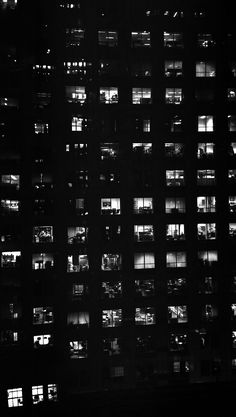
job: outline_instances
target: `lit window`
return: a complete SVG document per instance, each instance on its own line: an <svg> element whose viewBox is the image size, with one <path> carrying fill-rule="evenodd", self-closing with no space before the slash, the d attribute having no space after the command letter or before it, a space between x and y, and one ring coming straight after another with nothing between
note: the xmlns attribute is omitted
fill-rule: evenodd
<svg viewBox="0 0 236 417"><path fill-rule="evenodd" d="M71 125L72 132L75 131L84 131L88 129L90 119L85 118L80 116L75 116L71 118L73 119L72 120Z"/></svg>
<svg viewBox="0 0 236 417"><path fill-rule="evenodd" d="M188 321L187 312L187 306L185 305L178 305L174 306L168 306L168 323L176 322L179 323L185 323Z"/></svg>
<svg viewBox="0 0 236 417"><path fill-rule="evenodd" d="M65 87L66 99L68 103L84 104L86 100L86 98L85 87L79 86L67 86Z"/></svg>
<svg viewBox="0 0 236 417"><path fill-rule="evenodd" d="M36 307L34 308L33 309L33 324L48 324L53 323L53 308L51 307Z"/></svg>
<svg viewBox="0 0 236 417"><path fill-rule="evenodd" d="M218 252L214 250L210 250L208 251L198 251L198 259L201 265L206 266L214 266L218 261Z"/></svg>
<svg viewBox="0 0 236 417"><path fill-rule="evenodd" d="M67 272L73 273L74 272L85 272L89 270L89 266L88 255L86 254L74 254L68 256L67 265Z"/></svg>
<svg viewBox="0 0 236 417"><path fill-rule="evenodd" d="M133 151L135 156L150 156L152 152L152 143L133 143L132 146Z"/></svg>
<svg viewBox="0 0 236 417"><path fill-rule="evenodd" d="M151 88L139 87L135 87L137 88L132 88L132 103L135 104L150 104L152 103L151 92Z"/></svg>
<svg viewBox="0 0 236 417"><path fill-rule="evenodd" d="M166 257L166 264L167 268L182 268L187 266L186 252L167 252Z"/></svg>
<svg viewBox="0 0 236 417"><path fill-rule="evenodd" d="M134 214L152 214L153 212L153 199L150 197L141 197L139 198L134 198L133 203L134 210Z"/></svg>
<svg viewBox="0 0 236 417"><path fill-rule="evenodd" d="M57 392L57 385L55 384L48 384L47 389L48 401L57 401L58 397Z"/></svg>
<svg viewBox="0 0 236 417"><path fill-rule="evenodd" d="M232 61L234 62L230 62L229 65L229 69L232 77L236 77L236 61Z"/></svg>
<svg viewBox="0 0 236 417"><path fill-rule="evenodd" d="M231 212L236 212L236 196L229 196L228 203L230 213Z"/></svg>
<svg viewBox="0 0 236 417"><path fill-rule="evenodd" d="M165 143L165 156L168 157L182 157L184 153L184 144L182 143Z"/></svg>
<svg viewBox="0 0 236 417"><path fill-rule="evenodd" d="M13 389L9 389L7 390L8 398L8 406L9 408L14 407L18 407L23 406L23 393L22 388L15 388Z"/></svg>
<svg viewBox="0 0 236 417"><path fill-rule="evenodd" d="M181 104L183 98L182 93L182 88L177 88L171 87L173 88L166 88L165 91L165 100L166 104Z"/></svg>
<svg viewBox="0 0 236 417"><path fill-rule="evenodd" d="M169 126L171 132L182 132L183 126L183 122L182 117L181 117L177 115L173 115L175 116L171 116L169 123L168 122Z"/></svg>
<svg viewBox="0 0 236 417"><path fill-rule="evenodd" d="M119 144L117 143L101 143L100 146L100 154L101 160L112 159L116 159L119 155Z"/></svg>
<svg viewBox="0 0 236 417"><path fill-rule="evenodd" d="M169 240L184 240L185 238L185 228L184 224L167 224L166 227L166 239Z"/></svg>
<svg viewBox="0 0 236 417"><path fill-rule="evenodd" d="M134 269L154 269L155 267L155 258L154 253L148 252L144 253L135 253L134 256Z"/></svg>
<svg viewBox="0 0 236 417"><path fill-rule="evenodd" d="M234 184L236 181L236 170L232 169L228 170L228 178L230 183Z"/></svg>
<svg viewBox="0 0 236 417"><path fill-rule="evenodd" d="M151 32L143 31L141 32L131 32L131 46L135 48L142 47L149 47L151 46L150 33Z"/></svg>
<svg viewBox="0 0 236 417"><path fill-rule="evenodd" d="M67 228L67 235L68 243L73 244L84 243L87 241L88 229L87 227L81 226L72 226Z"/></svg>
<svg viewBox="0 0 236 417"><path fill-rule="evenodd" d="M228 152L229 156L235 156L236 154L236 142L231 142L229 145Z"/></svg>
<svg viewBox="0 0 236 417"><path fill-rule="evenodd" d="M15 345L19 343L19 333L15 331L11 330L2 330L0 333L0 345L8 346Z"/></svg>
<svg viewBox="0 0 236 417"><path fill-rule="evenodd" d="M176 19L176 18L178 19L179 18L183 18L184 16L184 12L181 10L164 10L163 12L163 16Z"/></svg>
<svg viewBox="0 0 236 417"><path fill-rule="evenodd" d="M50 270L53 268L54 264L54 256L50 253L38 253L32 255L32 269L35 270Z"/></svg>
<svg viewBox="0 0 236 417"><path fill-rule="evenodd" d="M37 404L44 401L43 386L44 385L41 385L37 386L32 386L32 399L33 405Z"/></svg>
<svg viewBox="0 0 236 417"><path fill-rule="evenodd" d="M122 323L122 310L120 309L114 309L112 310L103 310L102 313L102 327L116 327L121 325Z"/></svg>
<svg viewBox="0 0 236 417"><path fill-rule="evenodd" d="M228 115L228 130L231 132L235 132L236 130L236 115Z"/></svg>
<svg viewBox="0 0 236 417"><path fill-rule="evenodd" d="M145 132L150 132L151 130L151 121L148 119L143 119L142 124L142 131Z"/></svg>
<svg viewBox="0 0 236 417"><path fill-rule="evenodd" d="M181 186L185 185L184 172L183 170L166 170L166 184L168 187L175 186Z"/></svg>
<svg viewBox="0 0 236 417"><path fill-rule="evenodd" d="M236 100L236 88L230 87L232 88L228 88L227 91L227 98L229 102L235 102Z"/></svg>
<svg viewBox="0 0 236 417"><path fill-rule="evenodd" d="M101 269L104 271L117 271L121 269L122 259L121 255L119 254L103 254L102 256L102 260Z"/></svg>
<svg viewBox="0 0 236 417"><path fill-rule="evenodd" d="M181 77L183 74L183 65L182 61L170 60L172 61L167 60L169 61L165 61L165 65L164 70L165 77L175 78L177 77Z"/></svg>
<svg viewBox="0 0 236 417"><path fill-rule="evenodd" d="M134 237L135 241L139 242L152 241L154 240L154 234L153 225L135 225L134 228Z"/></svg>
<svg viewBox="0 0 236 417"><path fill-rule="evenodd" d="M215 144L213 143L198 143L197 156L199 159L212 158L210 157L214 156L214 150Z"/></svg>
<svg viewBox="0 0 236 417"><path fill-rule="evenodd" d="M83 29L75 28L66 28L66 38L65 43L66 47L77 47L82 45L84 38L85 32Z"/></svg>
<svg viewBox="0 0 236 417"><path fill-rule="evenodd" d="M102 293L101 295L103 299L110 299L119 298L122 294L122 286L120 281L112 281L108 282L102 282Z"/></svg>
<svg viewBox="0 0 236 417"><path fill-rule="evenodd" d="M74 340L69 342L69 355L70 359L83 359L88 357L88 344L87 340L83 339L80 340Z"/></svg>
<svg viewBox="0 0 236 417"><path fill-rule="evenodd" d="M1 267L4 268L16 268L20 266L21 258L21 252L19 251L11 251L7 252L2 252L1 255Z"/></svg>
<svg viewBox="0 0 236 417"><path fill-rule="evenodd" d="M116 87L100 87L100 103L107 104L117 104L118 102L118 88Z"/></svg>
<svg viewBox="0 0 236 417"><path fill-rule="evenodd" d="M182 277L178 278L172 278L168 279L167 284L167 289L168 295L179 295L184 294L186 286L186 279Z"/></svg>
<svg viewBox="0 0 236 417"><path fill-rule="evenodd" d="M215 40L214 39L212 34L206 33L198 33L197 36L197 46L201 48L210 48L215 46L216 44Z"/></svg>
<svg viewBox="0 0 236 417"><path fill-rule="evenodd" d="M231 238L235 238L236 236L236 223L229 223L229 237Z"/></svg>
<svg viewBox="0 0 236 417"><path fill-rule="evenodd" d="M174 33L164 32L164 47L171 48L176 48L174 47L183 48L183 34L181 33Z"/></svg>
<svg viewBox="0 0 236 417"><path fill-rule="evenodd" d="M206 213L209 212L215 212L216 210L216 200L215 196L201 196L197 197L197 211L200 212Z"/></svg>
<svg viewBox="0 0 236 417"><path fill-rule="evenodd" d="M34 346L35 349L42 348L44 346L48 346L48 347L52 346L52 335L50 334L43 334L41 335L37 335L33 336L33 340Z"/></svg>
<svg viewBox="0 0 236 417"><path fill-rule="evenodd" d="M54 70L54 67L50 65L42 64L35 64L33 67L34 76L40 76L44 77L51 76Z"/></svg>
<svg viewBox="0 0 236 417"><path fill-rule="evenodd" d="M185 198L179 197L167 197L165 201L165 212L168 213L185 213L186 209L185 208Z"/></svg>
<svg viewBox="0 0 236 417"><path fill-rule="evenodd" d="M114 47L118 45L118 35L117 31L98 31L98 42L100 46L103 46Z"/></svg>
<svg viewBox="0 0 236 417"><path fill-rule="evenodd" d="M74 327L81 326L88 327L90 322L90 320L89 313L86 311L72 311L74 312L69 312L67 315L67 325L70 326L76 326Z"/></svg>
<svg viewBox="0 0 236 417"><path fill-rule="evenodd" d="M34 123L34 130L35 134L48 134L49 132L49 124L44 122L38 122Z"/></svg>
<svg viewBox="0 0 236 417"><path fill-rule="evenodd" d="M199 61L197 62L196 63L196 77L215 77L216 75L215 63L210 61Z"/></svg>
<svg viewBox="0 0 236 417"><path fill-rule="evenodd" d="M214 130L214 123L213 116L209 115L202 115L198 116L198 132L213 132Z"/></svg>
<svg viewBox="0 0 236 417"><path fill-rule="evenodd" d="M202 185L206 186L215 185L215 170L197 170L197 185Z"/></svg>
<svg viewBox="0 0 236 417"><path fill-rule="evenodd" d="M33 229L33 241L34 243L38 243L53 242L53 227L51 226L34 226Z"/></svg>
<svg viewBox="0 0 236 417"><path fill-rule="evenodd" d="M5 200L1 200L0 213L3 214L12 214L18 212L19 212L20 207L20 203L19 200L13 200L3 199Z"/></svg>
<svg viewBox="0 0 236 417"><path fill-rule="evenodd" d="M121 339L116 337L107 337L103 339L103 353L109 356L118 355L121 353Z"/></svg>
<svg viewBox="0 0 236 417"><path fill-rule="evenodd" d="M121 213L120 206L120 198L102 198L101 201L101 214L104 215L118 215Z"/></svg>
<svg viewBox="0 0 236 417"><path fill-rule="evenodd" d="M141 308L136 308L135 313L135 324L138 325L152 325L156 323L155 310L155 308L153 307L139 307Z"/></svg>
<svg viewBox="0 0 236 417"><path fill-rule="evenodd" d="M198 223L197 226L197 231L198 239L201 240L212 240L216 239L216 224L214 223Z"/></svg>
<svg viewBox="0 0 236 417"><path fill-rule="evenodd" d="M67 75L78 75L82 81L82 79L86 79L87 76L91 74L91 70L92 64L91 62L88 62L83 59L79 60L81 61L68 61L64 62L64 73Z"/></svg>

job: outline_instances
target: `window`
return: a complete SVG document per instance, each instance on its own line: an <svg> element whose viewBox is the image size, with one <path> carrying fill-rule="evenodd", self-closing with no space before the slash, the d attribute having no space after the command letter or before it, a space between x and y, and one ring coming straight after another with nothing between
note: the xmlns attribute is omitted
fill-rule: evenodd
<svg viewBox="0 0 236 417"><path fill-rule="evenodd" d="M71 244L75 244L84 243L87 241L88 229L87 227L81 226L72 226L67 228L67 235L68 243Z"/></svg>
<svg viewBox="0 0 236 417"><path fill-rule="evenodd" d="M35 191L45 191L49 190L53 188L53 179L51 174L49 173L45 173L45 172L43 173L38 173L33 174L32 179L32 186Z"/></svg>
<svg viewBox="0 0 236 417"><path fill-rule="evenodd" d="M200 265L205 266L213 266L217 263L218 259L218 252L215 250L209 250L207 251L198 251L198 259L200 263Z"/></svg>
<svg viewBox="0 0 236 417"><path fill-rule="evenodd" d="M168 104L181 104L183 97L182 92L182 88L176 88L172 87L171 89L170 87L165 89L165 103Z"/></svg>
<svg viewBox="0 0 236 417"><path fill-rule="evenodd" d="M197 197L197 211L200 212L204 213L211 212L215 212L216 210L216 200L215 196L201 196Z"/></svg>
<svg viewBox="0 0 236 417"><path fill-rule="evenodd" d="M37 307L33 308L33 324L35 325L48 324L53 323L53 308L51 307Z"/></svg>
<svg viewBox="0 0 236 417"><path fill-rule="evenodd" d="M186 287L186 279L182 277L177 277L179 278L169 278L167 281L167 291L168 295L180 295L184 294Z"/></svg>
<svg viewBox="0 0 236 417"><path fill-rule="evenodd" d="M166 257L166 267L169 268L182 268L187 266L186 253L187 252L167 252Z"/></svg>
<svg viewBox="0 0 236 417"><path fill-rule="evenodd" d="M115 282L109 281L111 282L102 282L102 286L101 288L102 292L101 295L103 299L109 299L120 298L122 294L122 285L120 281L113 281Z"/></svg>
<svg viewBox="0 0 236 417"><path fill-rule="evenodd" d="M98 31L98 42L100 46L103 46L114 47L118 45L118 35L117 31Z"/></svg>
<svg viewBox="0 0 236 417"><path fill-rule="evenodd" d="M132 88L132 103L135 104L150 104L152 103L151 92L151 88L141 87Z"/></svg>
<svg viewBox="0 0 236 417"><path fill-rule="evenodd" d="M43 334L41 335L37 335L33 336L33 338L34 348L37 349L42 347L45 346L51 347L52 345L52 338L51 334Z"/></svg>
<svg viewBox="0 0 236 417"><path fill-rule="evenodd" d="M53 204L53 200L47 199L35 199L33 202L33 211L34 215L52 215L54 206Z"/></svg>
<svg viewBox="0 0 236 417"><path fill-rule="evenodd" d="M228 130L231 132L235 132L236 130L236 115L228 115Z"/></svg>
<svg viewBox="0 0 236 417"><path fill-rule="evenodd" d="M235 212L236 210L236 196L229 196L228 204L229 206L229 211L231 212Z"/></svg>
<svg viewBox="0 0 236 417"><path fill-rule="evenodd" d="M150 156L152 153L152 143L133 143L132 146L133 152L135 156L140 156L138 157L145 156Z"/></svg>
<svg viewBox="0 0 236 417"><path fill-rule="evenodd" d="M112 242L119 241L119 240L121 233L121 226L119 225L104 225L102 229L102 236L104 241L108 242Z"/></svg>
<svg viewBox="0 0 236 417"><path fill-rule="evenodd" d="M101 201L101 214L104 215L117 215L121 214L120 205L120 198L102 198Z"/></svg>
<svg viewBox="0 0 236 417"><path fill-rule="evenodd" d="M66 28L66 32L65 43L66 47L78 47L82 45L83 45L84 38L85 32L83 29L75 28Z"/></svg>
<svg viewBox="0 0 236 417"><path fill-rule="evenodd" d="M19 333L15 331L11 330L2 330L0 333L0 345L5 346L17 345L19 342Z"/></svg>
<svg viewBox="0 0 236 417"><path fill-rule="evenodd" d="M201 48L210 48L215 46L216 44L215 40L214 39L213 34L205 33L198 33L197 36L197 46Z"/></svg>
<svg viewBox="0 0 236 417"><path fill-rule="evenodd" d="M197 102L207 103L213 103L215 99L215 90L212 88L201 87L197 87L195 90L195 98Z"/></svg>
<svg viewBox="0 0 236 417"><path fill-rule="evenodd" d="M86 159L86 158L88 155L88 144L86 143L76 143L72 144L66 144L66 152L70 152L76 159Z"/></svg>
<svg viewBox="0 0 236 417"><path fill-rule="evenodd" d="M103 350L104 354L109 356L118 355L121 353L121 339L116 337L107 337L103 339Z"/></svg>
<svg viewBox="0 0 236 417"><path fill-rule="evenodd" d="M197 170L197 185L202 185L206 186L215 185L215 170Z"/></svg>
<svg viewBox="0 0 236 417"><path fill-rule="evenodd" d="M187 306L185 305L177 305L175 306L168 306L168 323L176 323L174 322L181 323L185 323L188 321L187 312Z"/></svg>
<svg viewBox="0 0 236 417"><path fill-rule="evenodd" d="M90 322L90 320L89 313L86 311L72 311L67 314L67 325L70 327L76 326L74 327L81 326L88 327Z"/></svg>
<svg viewBox="0 0 236 417"><path fill-rule="evenodd" d="M90 126L91 120L80 116L75 116L71 118L73 119L72 120L71 125L72 132L75 131L84 131L88 130Z"/></svg>
<svg viewBox="0 0 236 417"><path fill-rule="evenodd" d="M181 117L177 115L173 115L175 116L171 116L170 121L166 124L168 124L171 132L182 132L183 126L183 122L182 117Z"/></svg>
<svg viewBox="0 0 236 417"><path fill-rule="evenodd" d="M19 200L15 200L3 199L1 201L0 212L2 215L9 214L13 214L19 212L20 206L20 202Z"/></svg>
<svg viewBox="0 0 236 417"><path fill-rule="evenodd" d="M88 255L86 254L74 254L68 256L67 265L67 272L71 272L69 273L76 272L85 272L89 270L89 266Z"/></svg>
<svg viewBox="0 0 236 417"><path fill-rule="evenodd" d="M185 205L185 198L181 197L167 197L165 200L165 212L168 213L185 213L186 210Z"/></svg>
<svg viewBox="0 0 236 417"><path fill-rule="evenodd" d="M154 280L152 279L150 280L143 279L139 280L135 280L135 291L137 296L146 297L150 297L154 296L155 289L154 286Z"/></svg>
<svg viewBox="0 0 236 417"><path fill-rule="evenodd" d="M151 269L155 268L155 258L154 253L150 252L146 252L144 253L135 253L134 256L134 269Z"/></svg>
<svg viewBox="0 0 236 417"><path fill-rule="evenodd" d="M18 407L23 406L23 393L22 388L15 388L13 389L9 389L7 390L8 398L8 406L9 408L14 407Z"/></svg>
<svg viewBox="0 0 236 417"><path fill-rule="evenodd" d="M196 77L215 77L216 75L215 63L210 61L199 61L197 62L196 63Z"/></svg>
<svg viewBox="0 0 236 417"><path fill-rule="evenodd" d="M156 344L153 336L149 335L147 336L140 336L136 337L136 351L138 354L155 352L156 348Z"/></svg>
<svg viewBox="0 0 236 417"><path fill-rule="evenodd" d="M58 397L57 392L57 385L55 384L48 384L47 389L48 401L52 402L53 401L57 401Z"/></svg>
<svg viewBox="0 0 236 417"><path fill-rule="evenodd" d="M76 1L67 2L64 0L63 2L59 4L59 7L69 9L73 9L75 8L80 9L80 2Z"/></svg>
<svg viewBox="0 0 236 417"><path fill-rule="evenodd" d="M123 377L125 373L124 370L124 366L112 366L110 370L110 374L111 378L119 378Z"/></svg>
<svg viewBox="0 0 236 417"><path fill-rule="evenodd" d="M214 150L215 144L213 143L198 143L197 155L198 159L202 159L211 158L214 156Z"/></svg>
<svg viewBox="0 0 236 417"><path fill-rule="evenodd" d="M100 146L100 156L101 160L111 160L115 159L119 157L119 144L117 143L101 143Z"/></svg>
<svg viewBox="0 0 236 417"><path fill-rule="evenodd" d="M166 239L169 240L184 240L185 238L185 228L184 224L167 224L166 227Z"/></svg>
<svg viewBox="0 0 236 417"><path fill-rule="evenodd" d="M231 142L229 145L228 152L229 156L235 156L236 154L236 142Z"/></svg>
<svg viewBox="0 0 236 417"><path fill-rule="evenodd" d="M213 321L218 315L218 310L216 306L211 304L207 304L203 306L202 311L202 318L205 320L209 321Z"/></svg>
<svg viewBox="0 0 236 417"><path fill-rule="evenodd" d="M9 174L4 174L6 175L1 175L1 186L6 187L8 187L12 189L19 190L20 186L20 177L19 175Z"/></svg>
<svg viewBox="0 0 236 417"><path fill-rule="evenodd" d="M185 184L184 175L184 171L182 170L166 170L166 184L169 188L169 186L175 186L173 187L180 186L184 186Z"/></svg>
<svg viewBox="0 0 236 417"><path fill-rule="evenodd" d="M21 252L19 251L10 251L6 252L2 252L1 255L1 267L4 268L16 268L20 266L21 258Z"/></svg>
<svg viewBox="0 0 236 417"><path fill-rule="evenodd" d="M69 342L69 355L70 359L83 359L88 357L88 344L87 340L83 339L79 339L81 340L74 340Z"/></svg>
<svg viewBox="0 0 236 417"><path fill-rule="evenodd" d="M99 69L98 71L100 76L106 75L113 76L119 76L123 74L124 73L124 69L123 66L119 60L113 59L103 59L99 61Z"/></svg>
<svg viewBox="0 0 236 417"><path fill-rule="evenodd" d="M90 75L91 73L92 62L88 62L83 59L79 60L81 61L70 61L64 62L64 73L67 75L74 75L79 76L81 80L86 79L86 77Z"/></svg>
<svg viewBox="0 0 236 417"><path fill-rule="evenodd" d="M121 269L121 267L122 259L121 254L103 254L102 256L102 260L101 269L104 271L117 271Z"/></svg>
<svg viewBox="0 0 236 417"><path fill-rule="evenodd" d="M49 132L49 124L45 122L38 122L34 123L34 133L37 134L48 134Z"/></svg>
<svg viewBox="0 0 236 417"><path fill-rule="evenodd" d="M118 88L116 87L100 87L100 103L107 104L117 104L118 102Z"/></svg>
<svg viewBox="0 0 236 417"><path fill-rule="evenodd" d="M228 171L228 177L229 183L230 183L234 184L236 181L236 170L232 169L231 169L229 170Z"/></svg>
<svg viewBox="0 0 236 417"><path fill-rule="evenodd" d="M49 92L41 91L43 92L35 92L34 95L33 99L34 107L37 109L43 109L47 108L51 104L51 100L52 94Z"/></svg>
<svg viewBox="0 0 236 417"><path fill-rule="evenodd" d="M141 197L139 198L134 198L133 203L134 210L134 214L152 214L153 212L153 199L150 197Z"/></svg>
<svg viewBox="0 0 236 417"><path fill-rule="evenodd" d="M178 157L182 157L184 153L184 144L182 143L165 143L165 156L167 157L174 158Z"/></svg>
<svg viewBox="0 0 236 417"><path fill-rule="evenodd" d="M137 62L135 63L131 63L131 69L130 67L131 76L136 77L150 77L152 74L152 67L150 63L141 62Z"/></svg>
<svg viewBox="0 0 236 417"><path fill-rule="evenodd" d="M229 223L229 236L230 238L234 238L235 240L236 234L236 223Z"/></svg>
<svg viewBox="0 0 236 417"><path fill-rule="evenodd" d="M54 67L50 65L42 64L37 64L33 66L33 75L36 76L44 77L51 76L54 70Z"/></svg>
<svg viewBox="0 0 236 417"><path fill-rule="evenodd" d="M33 242L36 243L40 243L53 242L53 226L34 226L33 229Z"/></svg>
<svg viewBox="0 0 236 417"><path fill-rule="evenodd" d="M198 116L198 132L213 132L214 130L214 123L213 116L209 115L210 116L205 115L202 115Z"/></svg>
<svg viewBox="0 0 236 417"><path fill-rule="evenodd" d="M175 47L179 48L183 48L183 34L181 33L174 33L164 32L164 47L171 48L175 48Z"/></svg>
<svg viewBox="0 0 236 417"><path fill-rule="evenodd" d="M232 87L230 88L228 88L227 91L227 98L229 102L236 102L236 88Z"/></svg>
<svg viewBox="0 0 236 417"><path fill-rule="evenodd" d="M77 283L76 282L72 284L72 299L75 300L83 300L87 297L89 292L87 284Z"/></svg>
<svg viewBox="0 0 236 417"><path fill-rule="evenodd" d="M156 323L155 310L155 308L153 307L139 307L135 309L135 324L138 325L152 325Z"/></svg>
<svg viewBox="0 0 236 417"><path fill-rule="evenodd" d="M85 87L81 86L66 86L65 89L65 93L67 102L69 103L84 104L87 96L85 91Z"/></svg>
<svg viewBox="0 0 236 417"><path fill-rule="evenodd" d="M216 224L214 223L198 223L197 226L197 231L198 239L201 240L212 240L216 239Z"/></svg>
<svg viewBox="0 0 236 417"><path fill-rule="evenodd" d="M199 294L213 294L217 292L217 282L215 278L216 277L208 276L204 276L200 278L199 287Z"/></svg>
<svg viewBox="0 0 236 417"><path fill-rule="evenodd" d="M49 253L37 253L32 255L32 269L35 270L50 270L53 268L54 264L54 258L53 254Z"/></svg>
<svg viewBox="0 0 236 417"><path fill-rule="evenodd" d="M131 45L133 48L144 47L149 47L151 46L150 33L151 32L144 31L141 31L137 32L131 32Z"/></svg>
<svg viewBox="0 0 236 417"><path fill-rule="evenodd" d="M134 228L134 240L138 242L154 241L154 234L153 225L135 225Z"/></svg>
<svg viewBox="0 0 236 417"><path fill-rule="evenodd" d="M182 351L186 350L187 346L188 338L186 333L181 333L173 332L175 333L171 333L169 339L169 343L170 351Z"/></svg>
<svg viewBox="0 0 236 417"><path fill-rule="evenodd" d="M182 77L183 73L183 65L182 61L172 60L167 60L169 61L165 61L164 71L165 77L172 78Z"/></svg>
<svg viewBox="0 0 236 417"><path fill-rule="evenodd" d="M32 386L32 399L33 405L37 404L44 401L43 386L44 385L41 385L37 386Z"/></svg>
<svg viewBox="0 0 236 417"><path fill-rule="evenodd" d="M122 323L122 310L120 309L114 309L112 310L103 310L102 313L102 327L116 327L121 325Z"/></svg>

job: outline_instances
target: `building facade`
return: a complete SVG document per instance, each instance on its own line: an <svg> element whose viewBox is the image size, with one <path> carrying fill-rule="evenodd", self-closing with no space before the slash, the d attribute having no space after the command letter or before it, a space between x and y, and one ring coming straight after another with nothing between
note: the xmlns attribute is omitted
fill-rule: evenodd
<svg viewBox="0 0 236 417"><path fill-rule="evenodd" d="M78 393L144 387L153 387L235 380L236 364L236 92L236 36L233 18L223 5L208 6L194 2L117 1L39 1L35 9L23 0L0 0L1 39L0 58L1 81L0 98L0 232L1 237L0 320L1 325L0 342L2 372L0 388L2 408L27 407L54 402Z"/></svg>

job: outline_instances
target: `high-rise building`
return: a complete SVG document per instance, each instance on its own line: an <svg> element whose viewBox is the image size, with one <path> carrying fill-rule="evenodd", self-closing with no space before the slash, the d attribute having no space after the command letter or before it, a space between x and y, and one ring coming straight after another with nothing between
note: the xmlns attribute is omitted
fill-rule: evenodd
<svg viewBox="0 0 236 417"><path fill-rule="evenodd" d="M1 35L0 58L0 257L0 333L1 369L7 370L0 373L0 400L3 409L35 407L42 403L53 404L85 392L103 392L107 390L170 387L199 383L232 382L236 380L236 43L235 23L229 7L217 2L213 6L206 1L102 0L38 0L35 5L25 0L0 0L0 25Z"/></svg>

